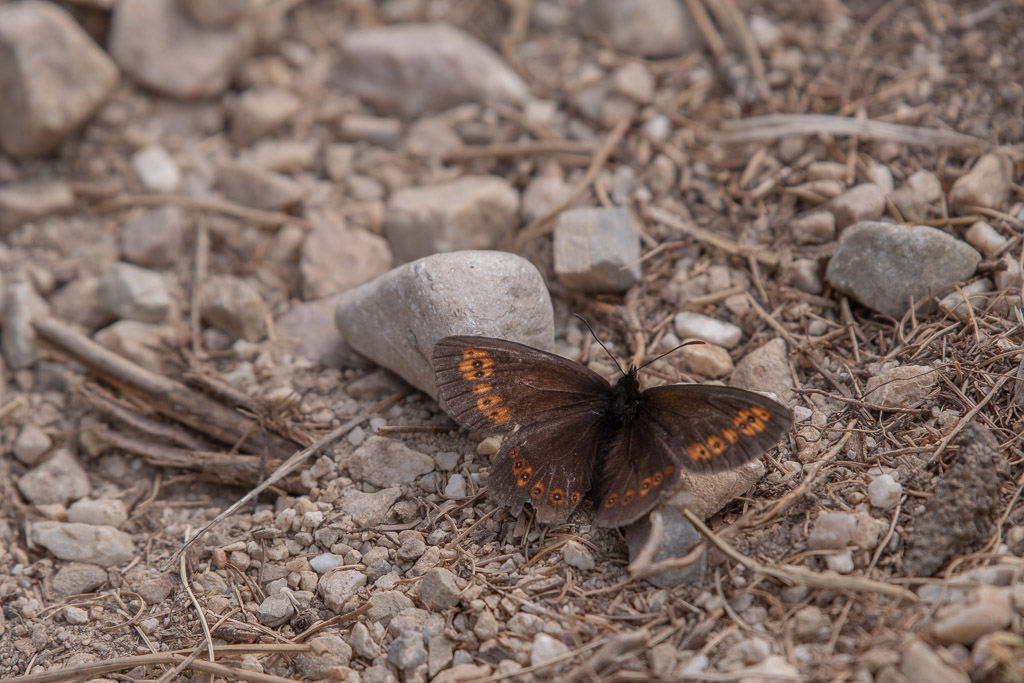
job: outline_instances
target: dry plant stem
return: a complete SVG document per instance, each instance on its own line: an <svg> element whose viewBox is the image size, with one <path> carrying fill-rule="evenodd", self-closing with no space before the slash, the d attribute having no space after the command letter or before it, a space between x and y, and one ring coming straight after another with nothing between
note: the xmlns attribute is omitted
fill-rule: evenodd
<svg viewBox="0 0 1024 683"><path fill-rule="evenodd" d="M857 135L863 140L888 140L930 147L942 147L986 150L992 148L992 144L982 139L948 130L901 125L870 120L819 114L774 114L723 122L717 141L721 144L739 144L768 141L790 136L808 137L819 134L846 135Z"/></svg>
<svg viewBox="0 0 1024 683"><path fill-rule="evenodd" d="M204 637L206 644L206 648L211 663L215 662L215 652L211 632L202 607L191 588L190 583L188 579L184 554L181 554L179 562L179 575L182 585L188 594L190 601L195 609L203 629ZM186 538L185 545L187 546L191 541L191 527L187 527L185 534Z"/></svg>
<svg viewBox="0 0 1024 683"><path fill-rule="evenodd" d="M280 212L263 211L252 209L228 200L207 198L203 199L171 194L141 194L139 195L123 195L102 203L97 208L97 212L104 213L140 206L159 206L167 204L221 213L251 223L276 229L282 223L295 224L308 230L312 230L312 224L306 219Z"/></svg>
<svg viewBox="0 0 1024 683"><path fill-rule="evenodd" d="M755 573L772 578L787 585L801 585L835 591L847 590L853 592L876 593L912 602L917 602L917 595L910 591L895 585L855 576L843 575L823 574L799 567L768 567L738 552L712 531L689 509L683 508L682 513L699 532L726 555Z"/></svg>
<svg viewBox="0 0 1024 683"><path fill-rule="evenodd" d="M610 638L592 655L561 680L570 683L595 680L607 669L620 663L622 658L644 647L650 635L649 631L644 627L633 631L629 631Z"/></svg>
<svg viewBox="0 0 1024 683"><path fill-rule="evenodd" d="M191 297L190 319L191 343L193 355L200 356L202 351L201 342L201 320L203 285L207 277L210 246L210 240L209 231L204 220L200 219L196 222L195 239L195 252L193 268L193 277Z"/></svg>
<svg viewBox="0 0 1024 683"><path fill-rule="evenodd" d="M186 550L196 540L221 521L235 512L251 500L295 470L310 457L342 437L366 420L371 414L388 406L407 394L407 389L402 389L371 408L363 411L306 448L293 454L263 482L217 516L172 555L167 566Z"/></svg>
<svg viewBox="0 0 1024 683"><path fill-rule="evenodd" d="M576 186L566 199L543 216L533 221L524 228L515 239L513 251L517 253L521 251L526 243L549 232L549 222L573 204L593 182L614 148L630 126L631 120L623 117L613 128L599 150L595 154L583 178Z"/></svg>
<svg viewBox="0 0 1024 683"><path fill-rule="evenodd" d="M1013 375L1003 375L993 386L982 399L969 410L966 414L962 416L953 430L943 439L935 450L928 459L929 464L933 462L943 454L949 444L962 430L981 410L987 404L988 404L1010 379L1013 379Z"/></svg>
<svg viewBox="0 0 1024 683"><path fill-rule="evenodd" d="M712 0L707 3L710 9L716 16L721 24L725 25L739 43L750 65L754 82L760 97L767 98L769 94L768 88L765 78L765 68L758 48L748 28L746 18L737 6L735 0Z"/></svg>
<svg viewBox="0 0 1024 683"><path fill-rule="evenodd" d="M94 409L128 425L138 431L167 443L171 443L186 449L197 451L211 451L215 450L210 443L197 438L185 430L170 424L153 420L114 399L99 393L98 389L91 387L77 386L78 395Z"/></svg>
<svg viewBox="0 0 1024 683"><path fill-rule="evenodd" d="M770 267L777 267L779 260L777 254L759 247L739 245L732 239L691 224L664 209L655 206L645 207L643 213L646 218L663 223L670 227L681 231L703 243L722 250L732 255L747 257L752 257L760 263Z"/></svg>
<svg viewBox="0 0 1024 683"><path fill-rule="evenodd" d="M5 683L65 683L70 680L88 679L119 671L125 671L138 667L174 665L193 652L192 648L171 652L116 658L48 671L5 679ZM235 656L246 654L266 654L271 653L296 654L310 651L309 645L294 645L272 644L270 645L226 645L218 648L222 655L229 653ZM293 679L288 679L220 665L213 665L218 669L217 673L231 679L255 683L295 683ZM203 665L210 666L209 662L202 661L194 663L189 667L200 671L209 672Z"/></svg>
<svg viewBox="0 0 1024 683"><path fill-rule="evenodd" d="M627 568L632 580L646 579L672 571L688 567L697 562L704 552L704 545L698 544L682 557L672 557L655 562L654 559L664 540L664 521L660 510L651 511L649 516L650 528L649 534L641 550Z"/></svg>
<svg viewBox="0 0 1024 683"><path fill-rule="evenodd" d="M33 327L41 337L109 381L142 393L155 409L223 443L233 444L238 443L243 450L254 453L268 452L275 457L283 457L295 449L292 443L274 434L265 432L256 423L233 410L172 380L152 372L106 349L69 326L51 317L34 320Z"/></svg>

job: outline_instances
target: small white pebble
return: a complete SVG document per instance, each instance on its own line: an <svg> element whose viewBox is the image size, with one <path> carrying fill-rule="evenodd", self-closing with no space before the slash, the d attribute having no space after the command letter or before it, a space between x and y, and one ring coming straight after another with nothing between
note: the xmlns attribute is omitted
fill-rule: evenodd
<svg viewBox="0 0 1024 683"><path fill-rule="evenodd" d="M387 420L381 417L372 418L369 422L369 426L372 431L375 431L381 427L387 425Z"/></svg>
<svg viewBox="0 0 1024 683"><path fill-rule="evenodd" d="M563 548L562 552L565 563L579 569L588 571L595 568L595 561L590 551L581 544L575 541L569 540Z"/></svg>
<svg viewBox="0 0 1024 683"><path fill-rule="evenodd" d="M882 474L873 480L868 487L868 494L870 502L872 506L883 510L889 509L895 506L899 501L902 495L902 485L894 480L892 476L888 474Z"/></svg>
<svg viewBox="0 0 1024 683"><path fill-rule="evenodd" d="M728 349L737 346L742 337L742 329L733 324L705 315L688 311L684 311L677 314L675 320L675 328L678 335L682 338L697 338Z"/></svg>
<svg viewBox="0 0 1024 683"><path fill-rule="evenodd" d="M342 558L336 554L330 553L324 553L309 560L309 564L312 569L320 575L342 564Z"/></svg>
<svg viewBox="0 0 1024 683"><path fill-rule="evenodd" d="M353 446L357 446L360 445L365 437L365 431L361 426L357 426L348 433L347 438L348 442Z"/></svg>
<svg viewBox="0 0 1024 683"><path fill-rule="evenodd" d="M841 574L847 574L853 571L854 565L851 551L846 550L826 557L826 566L831 570Z"/></svg>
<svg viewBox="0 0 1024 683"><path fill-rule="evenodd" d="M1002 235L992 226L986 222L982 221L978 221L971 226L965 234L966 241L976 248L986 257L991 257L1001 249L1008 242L1007 238Z"/></svg>
<svg viewBox="0 0 1024 683"><path fill-rule="evenodd" d="M445 487L444 494L449 497L456 498L461 498L467 495L465 478L460 474L454 474L449 477L448 482Z"/></svg>

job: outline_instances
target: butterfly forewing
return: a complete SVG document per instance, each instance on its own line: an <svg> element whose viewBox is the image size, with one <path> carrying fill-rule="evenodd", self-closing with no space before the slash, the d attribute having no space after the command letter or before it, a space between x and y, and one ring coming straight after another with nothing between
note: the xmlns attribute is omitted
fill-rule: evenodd
<svg viewBox="0 0 1024 683"><path fill-rule="evenodd" d="M507 432L516 425L526 425L579 412L593 414L593 419L598 419L598 411L605 405L610 387L602 377L579 363L524 345L494 338L470 336L450 336L438 341L433 350L433 364L439 395L447 405L449 414L462 426L473 431L490 434Z"/></svg>
<svg viewBox="0 0 1024 683"><path fill-rule="evenodd" d="M549 524L563 523L591 488L598 448L602 438L600 421L587 412L576 412L523 427L508 438L492 463L487 487L500 502L510 506L514 514L518 513L524 503L530 502L535 509L538 521Z"/></svg>

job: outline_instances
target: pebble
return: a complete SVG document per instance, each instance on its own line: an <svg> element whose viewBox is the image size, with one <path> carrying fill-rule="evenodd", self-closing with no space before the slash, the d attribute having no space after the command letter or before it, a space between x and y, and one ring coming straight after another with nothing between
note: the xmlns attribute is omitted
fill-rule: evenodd
<svg viewBox="0 0 1024 683"><path fill-rule="evenodd" d="M387 627L396 616L411 609L415 609L412 600L403 593L395 590L383 590L373 594L372 606L367 615L368 619L375 623L379 622L382 626Z"/></svg>
<svg viewBox="0 0 1024 683"><path fill-rule="evenodd" d="M452 640L443 634L432 634L427 638L428 659L427 657L428 671L428 677L433 679L437 673L446 668L451 664L454 655Z"/></svg>
<svg viewBox="0 0 1024 683"><path fill-rule="evenodd" d="M177 0L126 0L115 5L111 18L108 41L109 53L125 73L145 87L173 98L192 100L219 95L227 89L238 66L250 53L255 41L251 25L242 22L225 29L204 27L191 20Z"/></svg>
<svg viewBox="0 0 1024 683"><path fill-rule="evenodd" d="M298 183L287 176L264 169L247 159L231 160L224 159L216 164L216 184L228 199L244 206L260 210L273 211L281 211L299 204L305 196L306 190Z"/></svg>
<svg viewBox="0 0 1024 683"><path fill-rule="evenodd" d="M631 61L613 71L610 77L612 88L612 93L623 96L639 104L646 104L651 102L654 96L656 83L653 75L641 62Z"/></svg>
<svg viewBox="0 0 1024 683"><path fill-rule="evenodd" d="M96 342L105 348L145 368L162 374L173 369L165 349L175 348L185 341L181 328L172 324L153 324L130 320L120 320L96 332L93 337Z"/></svg>
<svg viewBox="0 0 1024 683"><path fill-rule="evenodd" d="M311 558L309 561L310 568L318 574L323 574L330 570L343 564L343 558L333 553L324 553Z"/></svg>
<svg viewBox="0 0 1024 683"><path fill-rule="evenodd" d="M978 250L987 258L992 258L1008 244L1008 239L998 232L995 228L985 221L977 221L969 228L965 234L966 241Z"/></svg>
<svg viewBox="0 0 1024 683"><path fill-rule="evenodd" d="M346 602L357 594L358 590L366 584L367 578L365 574L356 570L339 570L322 575L318 583L317 590L327 607L337 613L341 613Z"/></svg>
<svg viewBox="0 0 1024 683"><path fill-rule="evenodd" d="M905 365L885 369L871 374L866 383L863 396L864 401L887 408L909 408L920 404L929 394L938 382L938 373L934 368L927 366Z"/></svg>
<svg viewBox="0 0 1024 683"><path fill-rule="evenodd" d="M973 207L979 207L988 209L1003 210L1009 199L1012 185L1013 166L1009 159L997 153L989 153L981 157L969 171L954 183L949 193L949 204L951 211L957 214L966 214L973 213Z"/></svg>
<svg viewBox="0 0 1024 683"><path fill-rule="evenodd" d="M884 510L892 509L901 500L903 488L901 484L897 482L890 474L882 474L874 479L868 487L868 495L870 503L873 507Z"/></svg>
<svg viewBox="0 0 1024 683"><path fill-rule="evenodd" d="M371 436L364 444L359 447L345 463L352 478L358 481L365 481L379 487L390 487L413 483L417 478L434 470L434 463L431 457L409 448L400 441L378 436Z"/></svg>
<svg viewBox="0 0 1024 683"><path fill-rule="evenodd" d="M476 664L468 662L455 665L444 671L439 672L435 677L431 679L431 683L468 683L489 677L492 671L491 667L486 664Z"/></svg>
<svg viewBox="0 0 1024 683"><path fill-rule="evenodd" d="M62 608L62 615L69 625L83 625L89 623L89 616L87 611L81 608L69 605Z"/></svg>
<svg viewBox="0 0 1024 683"><path fill-rule="evenodd" d="M37 426L31 423L24 426L16 438L13 447L13 454L20 462L30 467L37 465L52 446L52 442L45 432Z"/></svg>
<svg viewBox="0 0 1024 683"><path fill-rule="evenodd" d="M968 683L969 679L965 673L945 662L934 650L921 640L913 638L903 651L898 669L910 683Z"/></svg>
<svg viewBox="0 0 1024 683"><path fill-rule="evenodd" d="M173 204L143 211L127 221L121 229L119 241L122 257L126 261L145 268L169 268L179 262L184 244L186 218L183 209Z"/></svg>
<svg viewBox="0 0 1024 683"><path fill-rule="evenodd" d="M290 599L284 593L277 593L279 594L267 596L255 611L261 624L271 628L275 628L282 625L291 619L295 612L295 608Z"/></svg>
<svg viewBox="0 0 1024 683"><path fill-rule="evenodd" d="M813 550L824 549L844 549L851 544L858 520L855 514L842 512L821 512L818 517L808 537L808 548Z"/></svg>
<svg viewBox="0 0 1024 683"><path fill-rule="evenodd" d="M482 642L491 639L496 638L499 632L499 625L493 613L488 609L483 609L477 616L473 626L473 632Z"/></svg>
<svg viewBox="0 0 1024 683"><path fill-rule="evenodd" d="M559 173L547 172L536 176L529 182L523 192L521 200L521 214L524 221L528 223L541 218L547 215L571 196L573 190L572 186L565 182L564 177Z"/></svg>
<svg viewBox="0 0 1024 683"><path fill-rule="evenodd" d="M454 574L447 569L435 567L425 573L419 584L420 597L430 610L440 611L456 605L460 599L461 592Z"/></svg>
<svg viewBox="0 0 1024 683"><path fill-rule="evenodd" d="M3 294L3 304L0 308L0 347L9 370L19 370L29 367L38 359L39 351L36 341L36 334L32 324L35 319L47 317L49 309L44 299L38 295L32 284L27 280L7 281Z"/></svg>
<svg viewBox="0 0 1024 683"><path fill-rule="evenodd" d="M303 104L300 98L291 92L281 88L269 87L249 89L242 93L230 106L231 125L230 132L232 140L239 146L245 146L283 126L294 115L302 109Z"/></svg>
<svg viewBox="0 0 1024 683"><path fill-rule="evenodd" d="M670 504L677 501L682 504L699 500L704 505L709 504L701 496L703 491L691 496L683 483L682 492L673 497L661 510L664 527L664 536L654 561L685 556L700 539L700 535L675 505ZM702 558L690 566L662 573L645 580L659 588L668 588L679 585L698 583L702 578L706 569L706 558ZM645 516L625 528L625 535L630 561L634 560L642 549L650 534L649 516ZM729 501L720 501L720 507ZM710 479L719 475L711 475Z"/></svg>
<svg viewBox="0 0 1024 683"><path fill-rule="evenodd" d="M821 265L817 259L804 258L793 260L789 274L789 282L795 289L819 296L824 290Z"/></svg>
<svg viewBox="0 0 1024 683"><path fill-rule="evenodd" d="M343 292L368 282L385 273L392 267L392 255L388 242L383 238L364 229L349 225L341 214L328 210L310 211L308 217L313 227L306 235L302 245L299 266L302 279L303 299L316 299Z"/></svg>
<svg viewBox="0 0 1024 683"><path fill-rule="evenodd" d="M383 227L383 231L397 260L405 262L437 253L471 249L489 249L501 246L511 240L519 220L519 195L509 182L497 176L466 176L446 183L401 189L393 193L387 204Z"/></svg>
<svg viewBox="0 0 1024 683"><path fill-rule="evenodd" d="M352 518L353 523L362 528L372 527L382 524L385 520L390 509L401 496L401 489L392 487L393 488L385 488L373 493L366 493L353 489L346 489L339 500L339 507Z"/></svg>
<svg viewBox="0 0 1024 683"><path fill-rule="evenodd" d="M997 265L1001 266L1004 270L997 270L993 276L995 289L1000 291L1005 290L1013 290L1018 292L1024 284L1024 271L1019 261L1010 254L1004 254L999 260Z"/></svg>
<svg viewBox="0 0 1024 683"><path fill-rule="evenodd" d="M77 562L68 562L63 564L50 581L50 590L56 598L63 599L76 595L92 592L108 581L108 575L105 569L96 565Z"/></svg>
<svg viewBox="0 0 1024 683"><path fill-rule="evenodd" d="M531 98L527 86L511 68L491 49L469 34L446 23L438 22L367 28L348 31L341 37L334 79L342 90L355 95L375 109L386 114L398 115L407 120L429 113L444 111L467 102L494 102L518 107Z"/></svg>
<svg viewBox="0 0 1024 683"><path fill-rule="evenodd" d="M684 311L677 314L675 318L675 329L680 338L695 338L729 349L735 348L739 343L742 337L742 329L736 325L705 315L688 311Z"/></svg>
<svg viewBox="0 0 1024 683"><path fill-rule="evenodd" d="M396 553L397 559L401 561L414 561L423 555L426 550L426 544L421 533L414 530L405 530L399 533L398 540L400 545Z"/></svg>
<svg viewBox="0 0 1024 683"><path fill-rule="evenodd" d="M71 522L118 528L128 520L128 510L123 500L106 498L97 500L81 499L72 503L68 510L67 521Z"/></svg>
<svg viewBox="0 0 1024 683"><path fill-rule="evenodd" d="M700 34L684 5L672 0L632 0L626 3L615 0L590 0L581 6L577 17L583 32L602 34L615 49L626 54L646 58L661 58L674 57L699 48L703 44Z"/></svg>
<svg viewBox="0 0 1024 683"><path fill-rule="evenodd" d="M144 580L133 588L146 602L149 605L156 605L161 603L170 596L177 584L175 579L166 574L158 574L157 576Z"/></svg>
<svg viewBox="0 0 1024 683"><path fill-rule="evenodd" d="M111 567L123 564L134 556L134 544L131 536L112 527L50 521L40 521L32 523L32 541L44 547L59 559L98 565L102 567Z"/></svg>
<svg viewBox="0 0 1024 683"><path fill-rule="evenodd" d="M367 142L379 147L392 148L396 147L402 131L402 124L397 118L372 116L361 114L348 114L339 118L338 127L338 136L341 140L349 142Z"/></svg>
<svg viewBox="0 0 1024 683"><path fill-rule="evenodd" d="M20 477L17 483L18 489L27 500L35 505L59 504L66 506L72 501L88 495L90 488L88 476L71 451L66 448L58 448L50 457Z"/></svg>
<svg viewBox="0 0 1024 683"><path fill-rule="evenodd" d="M74 193L67 182L55 181L36 181L0 184L0 235L4 235L24 223L57 213L69 211L74 207L75 201ZM0 121L0 132L5 124Z"/></svg>
<svg viewBox="0 0 1024 683"><path fill-rule="evenodd" d="M139 180L145 189L154 192L171 193L176 191L181 183L181 171L175 159L163 147L152 145L140 149L131 155L131 164Z"/></svg>
<svg viewBox="0 0 1024 683"><path fill-rule="evenodd" d="M883 215L885 208L885 195L883 189L874 182L860 184L853 187L831 201L829 205L829 210L835 218L836 228L841 231L848 226L865 221L875 221Z"/></svg>
<svg viewBox="0 0 1024 683"><path fill-rule="evenodd" d="M443 451L434 454L435 465L437 470L445 472L453 472L458 466L462 459L461 454L450 451Z"/></svg>
<svg viewBox="0 0 1024 683"><path fill-rule="evenodd" d="M387 627L387 632L394 637L406 630L415 630L427 636L444 632L446 622L444 616L419 608L409 607L396 614Z"/></svg>
<svg viewBox="0 0 1024 683"><path fill-rule="evenodd" d="M553 349L554 326L551 300L542 276L529 261L513 254L493 251L469 251L435 255L395 268L380 278L347 292L339 299L334 320L342 335L356 350L399 375L413 386L436 398L434 375L429 359L436 341L449 334L476 334L508 339L543 349Z"/></svg>
<svg viewBox="0 0 1024 683"><path fill-rule="evenodd" d="M568 565L586 571L593 570L596 566L594 558L591 552L583 545L577 541L569 540L562 550L563 561Z"/></svg>
<svg viewBox="0 0 1024 683"><path fill-rule="evenodd" d="M747 675L737 678L738 683L763 683L767 681L800 680L800 671L795 665L790 664L783 656L772 654L746 671Z"/></svg>
<svg viewBox="0 0 1024 683"><path fill-rule="evenodd" d="M559 279L568 287L587 292L624 292L639 281L642 275L640 263L640 240L632 213L628 208L579 207L565 211L559 215L554 232L554 270Z"/></svg>
<svg viewBox="0 0 1024 683"><path fill-rule="evenodd" d="M344 677L342 671L348 667L352 657L352 649L338 634L323 633L308 641L310 652L301 652L294 655L295 664L299 677L311 680L352 680Z"/></svg>
<svg viewBox="0 0 1024 683"><path fill-rule="evenodd" d="M907 179L906 184L921 196L925 201L930 203L937 201L942 197L943 191L941 182L933 172L925 170L920 170L913 173Z"/></svg>
<svg viewBox="0 0 1024 683"><path fill-rule="evenodd" d="M564 643L545 633L537 633L534 637L530 653L530 666L536 666L543 663L565 654L569 652L569 647Z"/></svg>
<svg viewBox="0 0 1024 683"><path fill-rule="evenodd" d="M827 638L832 624L830 617L820 608L812 605L799 609L793 616L791 622L793 633L797 639L804 641L819 641L823 638Z"/></svg>
<svg viewBox="0 0 1024 683"><path fill-rule="evenodd" d="M794 383L789 367L786 343L782 338L775 338L747 354L737 363L730 382L732 386L753 391L773 393L782 404L789 405L794 403Z"/></svg>
<svg viewBox="0 0 1024 683"><path fill-rule="evenodd" d="M380 648L370 632L369 628L363 622L356 622L345 638L353 650L355 654L367 660L371 661L380 655Z"/></svg>
<svg viewBox="0 0 1024 683"><path fill-rule="evenodd" d="M1012 596L1012 591L1009 587L981 585L968 593L965 599L939 608L935 616L935 621L931 629L936 638L943 642L950 643L954 642L971 645L983 635L1008 627L1015 613Z"/></svg>
<svg viewBox="0 0 1024 683"><path fill-rule="evenodd" d="M925 226L902 226L879 222L865 222L848 227L840 238L839 247L829 263L826 276L832 286L872 309L898 319L908 310L911 299L918 302L950 283L966 280L974 274L982 256L967 244L939 230Z"/></svg>
<svg viewBox="0 0 1024 683"><path fill-rule="evenodd" d="M68 11L57 4L45 2L9 3L0 8L0 73L4 74L4 110L0 120L0 146L12 157L22 159L46 155L55 150L69 134L80 127L108 98L118 82L118 68Z"/></svg>
<svg viewBox="0 0 1024 683"><path fill-rule="evenodd" d="M282 139L264 139L258 141L242 153L241 158L263 169L280 173L297 173L310 170L316 165L319 151L319 145L313 141ZM302 229L292 225L286 232L292 232L296 227L301 237Z"/></svg>
<svg viewBox="0 0 1024 683"><path fill-rule="evenodd" d="M444 490L444 495L451 498L464 498L467 494L467 487L465 478L460 474L457 473L450 476Z"/></svg>
<svg viewBox="0 0 1024 683"><path fill-rule="evenodd" d="M732 359L727 350L719 346L711 344L695 344L681 348L678 352L680 362L690 372L710 378L719 378L729 376L734 370L734 365Z"/></svg>
<svg viewBox="0 0 1024 683"><path fill-rule="evenodd" d="M841 550L825 557L826 567L831 571L841 574L847 574L852 572L855 567L851 550Z"/></svg>
<svg viewBox="0 0 1024 683"><path fill-rule="evenodd" d="M387 653L388 661L397 668L403 671L416 668L427 661L427 652L425 647L423 634L416 630L410 629L401 632L392 642L388 648Z"/></svg>
<svg viewBox="0 0 1024 683"><path fill-rule="evenodd" d="M514 633L525 636L532 636L544 630L544 619L536 615L523 612L518 612L509 619L507 623L508 629Z"/></svg>
<svg viewBox="0 0 1024 683"><path fill-rule="evenodd" d="M200 316L204 322L219 329L227 334L233 339L241 339L251 342L257 342L266 337L268 329L267 322L271 311L257 290L244 279L230 275L217 275L206 278Z"/></svg>
<svg viewBox="0 0 1024 683"><path fill-rule="evenodd" d="M114 265L102 278L97 289L97 296L100 304L106 311L120 319L133 320L146 323L160 323L166 319L171 311L172 303L171 296L163 276L158 272L121 262Z"/></svg>

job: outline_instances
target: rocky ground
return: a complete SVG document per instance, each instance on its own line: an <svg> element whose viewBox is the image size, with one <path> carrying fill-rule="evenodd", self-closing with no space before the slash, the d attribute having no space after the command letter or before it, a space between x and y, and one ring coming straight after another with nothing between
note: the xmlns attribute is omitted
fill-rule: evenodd
<svg viewBox="0 0 1024 683"><path fill-rule="evenodd" d="M199 0L31 1L0 5L0 445L0 677L22 681L107 680L363 681L660 680L996 681L1024 679L1022 471L1022 233L1024 229L1024 14L1019 1L823 3L565 0L204 3ZM457 430L438 405L428 358L433 342L452 331L486 333L553 349L614 379L618 371L575 314L583 315L619 362L643 362L691 337L701 339L647 367L644 382L715 381L770 393L794 410L797 426L760 461L723 475L687 478L649 520L618 530L595 527L588 500L563 525L545 526L496 504L485 486L498 441ZM266 489L196 538L196 533L263 480ZM308 457L284 478L266 478L297 451Z"/></svg>

